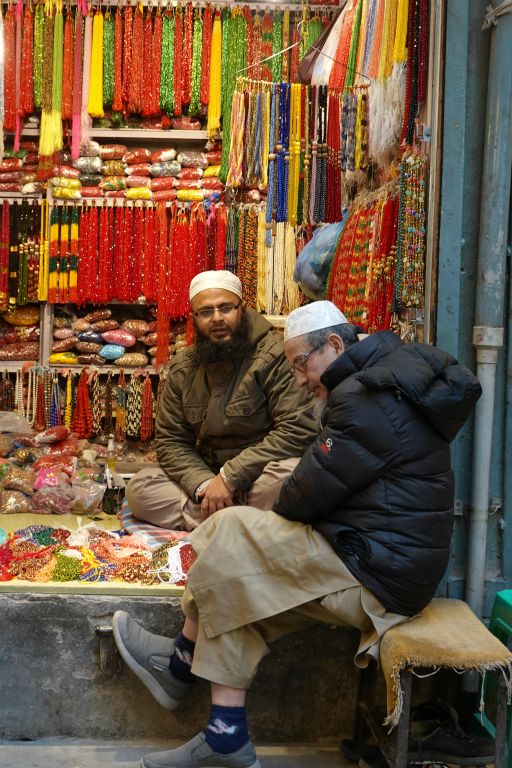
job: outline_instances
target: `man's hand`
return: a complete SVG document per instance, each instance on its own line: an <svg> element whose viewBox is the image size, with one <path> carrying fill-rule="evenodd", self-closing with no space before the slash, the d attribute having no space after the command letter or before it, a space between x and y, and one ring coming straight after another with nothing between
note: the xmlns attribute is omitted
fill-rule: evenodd
<svg viewBox="0 0 512 768"><path fill-rule="evenodd" d="M233 494L219 474L209 481L205 489L198 495L202 498L201 505L201 509L208 517L220 509L233 505Z"/></svg>

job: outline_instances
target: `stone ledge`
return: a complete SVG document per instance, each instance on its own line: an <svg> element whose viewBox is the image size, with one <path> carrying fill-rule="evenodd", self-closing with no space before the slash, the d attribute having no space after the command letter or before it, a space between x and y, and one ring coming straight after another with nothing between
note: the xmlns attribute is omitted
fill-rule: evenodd
<svg viewBox="0 0 512 768"><path fill-rule="evenodd" d="M199 681L196 699L191 706L176 713L164 711L123 663L112 677L104 676L99 665L99 640L94 629L98 624L109 625L114 610L125 609L151 632L172 636L178 633L183 621L178 597L144 596L39 594L27 593L0 593L0 739L34 739L51 736L104 739L188 739L203 727L209 710L209 689L205 682ZM262 663L248 697L248 710L254 740L262 742L298 742L350 736L353 726L357 671L352 662L358 636L355 630L313 626L277 642Z"/></svg>

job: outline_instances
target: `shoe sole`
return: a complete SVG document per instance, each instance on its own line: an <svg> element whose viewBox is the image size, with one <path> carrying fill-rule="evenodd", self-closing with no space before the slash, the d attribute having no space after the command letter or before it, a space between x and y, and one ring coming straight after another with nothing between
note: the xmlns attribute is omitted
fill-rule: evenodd
<svg viewBox="0 0 512 768"><path fill-rule="evenodd" d="M126 647L119 631L117 618L114 614L112 624L113 632L117 647L123 660L126 664L150 692L160 705L167 710L173 711L180 705L180 701L172 698L158 683L152 675L133 658Z"/></svg>
<svg viewBox="0 0 512 768"><path fill-rule="evenodd" d="M260 763L257 759L251 766L247 766L247 768L262 768ZM233 767L227 764L223 765L218 764L213 768L231 768ZM140 768L147 768L147 767L144 762L144 759L141 759L140 764ZM200 768L200 766L198 763L198 768Z"/></svg>
<svg viewBox="0 0 512 768"><path fill-rule="evenodd" d="M469 757L465 757L453 754L449 754L441 752L433 752L425 750L425 753L417 753L409 752L407 760L408 764L426 764L439 763L451 765L470 766L482 766L494 763L494 754L486 756Z"/></svg>

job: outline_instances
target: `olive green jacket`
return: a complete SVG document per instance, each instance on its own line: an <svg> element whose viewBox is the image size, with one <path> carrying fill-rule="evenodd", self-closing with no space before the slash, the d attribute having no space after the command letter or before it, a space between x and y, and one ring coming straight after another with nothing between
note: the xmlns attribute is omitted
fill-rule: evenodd
<svg viewBox="0 0 512 768"><path fill-rule="evenodd" d="M193 346L180 352L172 360L162 395L156 421L156 452L161 467L171 479L180 485L190 498L194 498L196 489L202 482L215 476L222 466L230 488L245 492L250 487L268 462L301 456L319 431L312 413L311 396L297 386L284 355L281 337L264 318L254 310L247 309L250 339L254 346L241 363L226 362L201 365Z"/></svg>

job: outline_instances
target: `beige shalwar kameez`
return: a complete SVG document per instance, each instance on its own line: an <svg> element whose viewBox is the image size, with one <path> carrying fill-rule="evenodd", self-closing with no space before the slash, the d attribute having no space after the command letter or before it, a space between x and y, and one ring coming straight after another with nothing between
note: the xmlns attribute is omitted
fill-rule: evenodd
<svg viewBox="0 0 512 768"><path fill-rule="evenodd" d="M310 526L288 520L271 511L239 506L217 512L192 532L188 538L198 556L191 569L182 604L185 615L200 623L192 669L195 674L212 682L235 688L248 688L262 658L268 651L268 644L283 636L316 622L356 627L362 633L354 662L361 667L368 665L367 656L378 658L379 641L386 630L409 617L387 612L374 595L353 576L324 537Z"/></svg>

